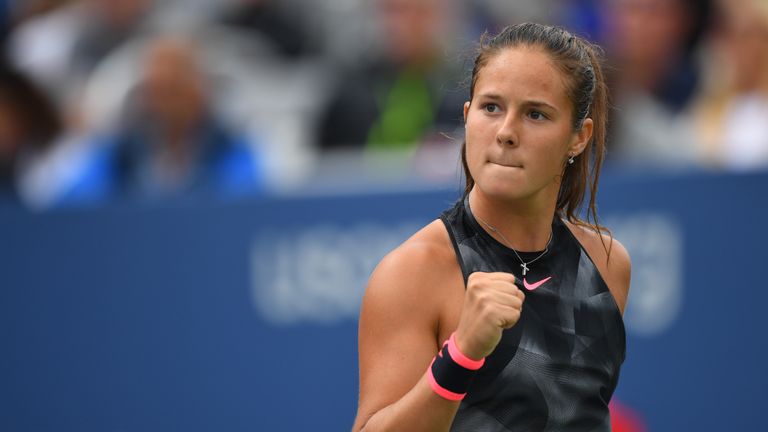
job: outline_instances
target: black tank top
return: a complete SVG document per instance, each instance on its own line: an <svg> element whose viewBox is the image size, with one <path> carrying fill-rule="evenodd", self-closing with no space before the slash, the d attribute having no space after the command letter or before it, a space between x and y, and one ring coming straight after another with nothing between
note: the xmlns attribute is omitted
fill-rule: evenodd
<svg viewBox="0 0 768 432"><path fill-rule="evenodd" d="M504 331L500 343L477 374L455 417L451 431L611 431L608 404L617 384L620 368L625 356L625 334L622 316L612 295L593 262L562 220L557 216L553 219L551 244L547 253L529 266L524 282L533 289L523 289L526 295L520 319L514 327ZM452 241L465 281L475 271L512 273L518 279L523 280L521 264L514 252L487 233L473 216L466 199L440 215ZM522 259L528 262L541 254L519 252Z"/></svg>

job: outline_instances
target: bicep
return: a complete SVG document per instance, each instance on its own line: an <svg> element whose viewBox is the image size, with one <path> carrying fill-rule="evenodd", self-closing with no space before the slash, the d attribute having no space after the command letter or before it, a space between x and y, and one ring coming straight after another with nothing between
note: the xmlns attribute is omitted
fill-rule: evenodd
<svg viewBox="0 0 768 432"><path fill-rule="evenodd" d="M360 395L358 418L362 422L383 408L397 401L411 389L424 374L430 362L438 350L437 331L437 308L435 300L429 294L431 284L423 276L404 269L397 259L385 259L372 275L364 297L360 316L359 333Z"/></svg>

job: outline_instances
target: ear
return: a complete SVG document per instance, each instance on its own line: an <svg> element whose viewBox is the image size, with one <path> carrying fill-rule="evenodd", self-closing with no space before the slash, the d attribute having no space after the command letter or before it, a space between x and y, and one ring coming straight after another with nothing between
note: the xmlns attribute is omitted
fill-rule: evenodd
<svg viewBox="0 0 768 432"><path fill-rule="evenodd" d="M582 123L582 127L574 135L568 150L568 155L577 155L581 154L592 137L594 124L592 118L586 118Z"/></svg>
<svg viewBox="0 0 768 432"><path fill-rule="evenodd" d="M463 115L464 123L466 123L467 119L468 111L470 107L470 101L466 101L464 104L463 109Z"/></svg>

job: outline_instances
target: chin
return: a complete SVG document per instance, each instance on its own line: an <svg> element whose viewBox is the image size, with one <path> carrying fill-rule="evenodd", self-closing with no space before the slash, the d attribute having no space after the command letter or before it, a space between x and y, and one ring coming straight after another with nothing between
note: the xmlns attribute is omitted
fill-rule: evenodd
<svg viewBox="0 0 768 432"><path fill-rule="evenodd" d="M497 180L476 182L476 186L486 197L498 200L507 201L515 201L525 198L531 194L524 186L521 181L503 181L496 179Z"/></svg>
<svg viewBox="0 0 768 432"><path fill-rule="evenodd" d="M487 176L475 179L475 184L482 194L488 198L495 200L508 202L513 201L523 201L531 199L540 198L542 194L547 196L552 195L556 198L559 188L558 184L549 182L545 183L533 182L528 178L524 176Z"/></svg>

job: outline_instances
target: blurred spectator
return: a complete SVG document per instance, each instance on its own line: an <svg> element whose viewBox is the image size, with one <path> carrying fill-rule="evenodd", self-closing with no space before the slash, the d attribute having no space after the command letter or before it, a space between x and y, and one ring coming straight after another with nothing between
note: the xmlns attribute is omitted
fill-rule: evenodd
<svg viewBox="0 0 768 432"><path fill-rule="evenodd" d="M707 80L693 111L696 122L700 156L708 164L738 170L768 167L768 0L720 0L718 6L716 26L711 36L704 59L707 63Z"/></svg>
<svg viewBox="0 0 768 432"><path fill-rule="evenodd" d="M0 49L2 49L2 55L5 56L5 43L7 36L9 30L12 24L11 9L10 5L8 0L0 0Z"/></svg>
<svg viewBox="0 0 768 432"><path fill-rule="evenodd" d="M42 84L57 101L68 109L76 108L79 87L94 67L114 48L138 33L145 16L152 6L152 0L81 0L69 2L44 14L34 16L19 25L11 35L9 50L10 58L15 64Z"/></svg>
<svg viewBox="0 0 768 432"><path fill-rule="evenodd" d="M26 0L22 1L10 0L1 1L8 10L13 22L17 23L25 21L35 16L46 13L77 0Z"/></svg>
<svg viewBox="0 0 768 432"><path fill-rule="evenodd" d="M214 110L207 83L194 46L188 41L171 37L153 39L146 51L141 80L126 102L124 118L117 131L99 140L101 153L97 153L78 185L86 196L92 190L111 190L134 196L149 198L173 197L192 193L237 194L251 192L259 187L262 177L259 158L251 152L251 147L245 135L231 130L218 116ZM105 182L109 187L97 186Z"/></svg>
<svg viewBox="0 0 768 432"><path fill-rule="evenodd" d="M440 0L376 0L375 5L376 17L385 38L382 49L371 53L359 68L343 74L320 120L319 140L322 150L353 149L413 151L424 141L444 141L439 132L452 132L461 125L461 107L466 98L465 91L451 90L456 88L461 75L458 65L447 63L441 42L451 31L452 8Z"/></svg>
<svg viewBox="0 0 768 432"><path fill-rule="evenodd" d="M601 43L606 39L603 33L605 27L602 21L601 7L603 4L603 0L574 0L570 1L562 2L563 8L560 18L560 24L570 31L583 36L592 41Z"/></svg>
<svg viewBox="0 0 768 432"><path fill-rule="evenodd" d="M0 42L3 48L3 55L6 55L5 50L6 39L8 35L17 24L25 21L36 15L42 14L61 6L67 0L26 0L22 1L6 0L0 0Z"/></svg>
<svg viewBox="0 0 768 432"><path fill-rule="evenodd" d="M292 58L310 54L318 48L317 41L311 39L297 18L295 12L283 7L285 3L274 0L237 0L234 6L230 6L224 14L221 23L248 33L259 42L268 44L274 53L286 57Z"/></svg>
<svg viewBox="0 0 768 432"><path fill-rule="evenodd" d="M583 0L517 0L513 1L505 0L471 0L471 6L474 11L471 18L477 21L473 26L473 40L477 40L480 35L486 31L492 34L496 34L508 25L525 22L536 22L548 24L553 24L561 20L566 7L570 7L572 3L583 3Z"/></svg>
<svg viewBox="0 0 768 432"><path fill-rule="evenodd" d="M700 10L690 0L605 0L605 44L609 60L609 71L615 108L610 140L609 158L625 165L654 166L688 166L694 162L693 134L691 125L680 114L688 105L698 82L698 74L692 54Z"/></svg>
<svg viewBox="0 0 768 432"><path fill-rule="evenodd" d="M20 198L23 179L25 174L35 163L41 159L61 132L61 125L55 107L43 92L30 80L22 74L5 66L0 66L0 195L9 196L15 200Z"/></svg>

